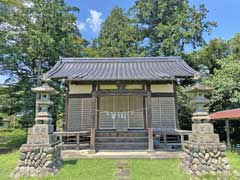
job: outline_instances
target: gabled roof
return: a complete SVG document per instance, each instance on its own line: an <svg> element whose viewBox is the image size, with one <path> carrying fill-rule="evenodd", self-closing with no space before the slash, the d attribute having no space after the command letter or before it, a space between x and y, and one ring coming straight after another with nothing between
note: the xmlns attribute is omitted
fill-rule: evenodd
<svg viewBox="0 0 240 180"><path fill-rule="evenodd" d="M196 72L183 60L179 57L132 57L128 58L62 58L49 72L44 75L45 78L57 79L64 78L69 80L92 81L96 81L127 80L172 80L176 78L181 78L192 77Z"/></svg>

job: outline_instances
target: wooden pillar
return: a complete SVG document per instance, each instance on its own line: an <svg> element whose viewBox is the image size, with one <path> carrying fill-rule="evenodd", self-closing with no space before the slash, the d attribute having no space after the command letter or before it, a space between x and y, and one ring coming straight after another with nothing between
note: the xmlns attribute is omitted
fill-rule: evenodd
<svg viewBox="0 0 240 180"><path fill-rule="evenodd" d="M62 134L59 134L59 140L61 144L63 142L63 138Z"/></svg>
<svg viewBox="0 0 240 180"><path fill-rule="evenodd" d="M90 153L95 153L96 152L95 145L95 128L91 128L90 131Z"/></svg>
<svg viewBox="0 0 240 180"><path fill-rule="evenodd" d="M229 120L224 121L226 122L226 130L227 142L227 146L230 151L231 151L231 147L230 136L230 131Z"/></svg>
<svg viewBox="0 0 240 180"><path fill-rule="evenodd" d="M96 126L97 122L96 124L97 118L96 120L97 116L97 103L96 90L96 86L97 85L93 84L92 89L92 128L96 128Z"/></svg>
<svg viewBox="0 0 240 180"><path fill-rule="evenodd" d="M150 84L147 84L147 116L148 132L148 151L154 151L153 142L153 137L152 122L152 116L151 101L151 93Z"/></svg>
<svg viewBox="0 0 240 180"><path fill-rule="evenodd" d="M92 128L90 130L90 153L95 153L95 132L97 117L97 104L96 89L96 84L93 84L92 89Z"/></svg>
<svg viewBox="0 0 240 180"><path fill-rule="evenodd" d="M166 133L163 134L164 142L164 148L167 149L168 148L167 145L167 137Z"/></svg>
<svg viewBox="0 0 240 180"><path fill-rule="evenodd" d="M181 144L185 143L184 142L184 134L181 133L180 135L181 139Z"/></svg>
<svg viewBox="0 0 240 180"><path fill-rule="evenodd" d="M79 150L80 148L80 134L78 133L76 134L77 138L77 145L76 149Z"/></svg>
<svg viewBox="0 0 240 180"><path fill-rule="evenodd" d="M150 152L154 151L153 140L153 132L152 128L148 128L148 151Z"/></svg>
<svg viewBox="0 0 240 180"><path fill-rule="evenodd" d="M68 119L68 115L69 101L69 94L68 96L69 92L67 87L66 89L65 102L65 111L64 118L64 122L62 122L62 125L63 131L67 131L67 125Z"/></svg>
<svg viewBox="0 0 240 180"><path fill-rule="evenodd" d="M179 121L178 116L177 100L177 95L176 86L176 82L174 81L172 81L174 93L174 100L175 110L174 108L175 112L175 120L176 122L175 123L176 129L180 129Z"/></svg>
<svg viewBox="0 0 240 180"><path fill-rule="evenodd" d="M147 122L148 128L152 128L152 117L151 102L151 93L150 84L147 84Z"/></svg>

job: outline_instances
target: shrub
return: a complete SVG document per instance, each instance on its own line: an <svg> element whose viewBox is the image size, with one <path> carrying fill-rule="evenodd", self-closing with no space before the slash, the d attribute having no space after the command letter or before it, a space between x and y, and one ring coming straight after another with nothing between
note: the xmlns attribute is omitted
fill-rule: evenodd
<svg viewBox="0 0 240 180"><path fill-rule="evenodd" d="M18 129L7 129L3 130L0 130L0 146L5 146L13 149L15 148L19 148L20 146L26 142L27 134L26 130Z"/></svg>

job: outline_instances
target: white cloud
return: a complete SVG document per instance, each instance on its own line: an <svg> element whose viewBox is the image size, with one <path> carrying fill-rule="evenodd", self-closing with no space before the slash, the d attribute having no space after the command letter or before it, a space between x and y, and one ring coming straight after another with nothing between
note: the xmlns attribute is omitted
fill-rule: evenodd
<svg viewBox="0 0 240 180"><path fill-rule="evenodd" d="M102 13L95 10L90 10L90 16L91 17L87 18L86 23L90 26L91 30L95 33L98 33L99 32L101 27L101 24L103 21L102 17L101 19Z"/></svg>
<svg viewBox="0 0 240 180"><path fill-rule="evenodd" d="M81 31L86 29L86 23L82 22L79 22L77 25L80 31Z"/></svg>

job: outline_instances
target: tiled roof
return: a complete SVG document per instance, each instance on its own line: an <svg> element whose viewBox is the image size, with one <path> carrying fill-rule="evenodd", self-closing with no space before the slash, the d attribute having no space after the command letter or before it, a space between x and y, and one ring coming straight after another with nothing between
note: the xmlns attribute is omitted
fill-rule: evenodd
<svg viewBox="0 0 240 180"><path fill-rule="evenodd" d="M140 57L134 58L129 58L62 58L49 72L45 74L45 78L50 78L54 79L65 78L71 80L94 81L98 80L102 81L115 80L171 80L177 78L181 78L192 77L196 73L185 61L178 57Z"/></svg>

